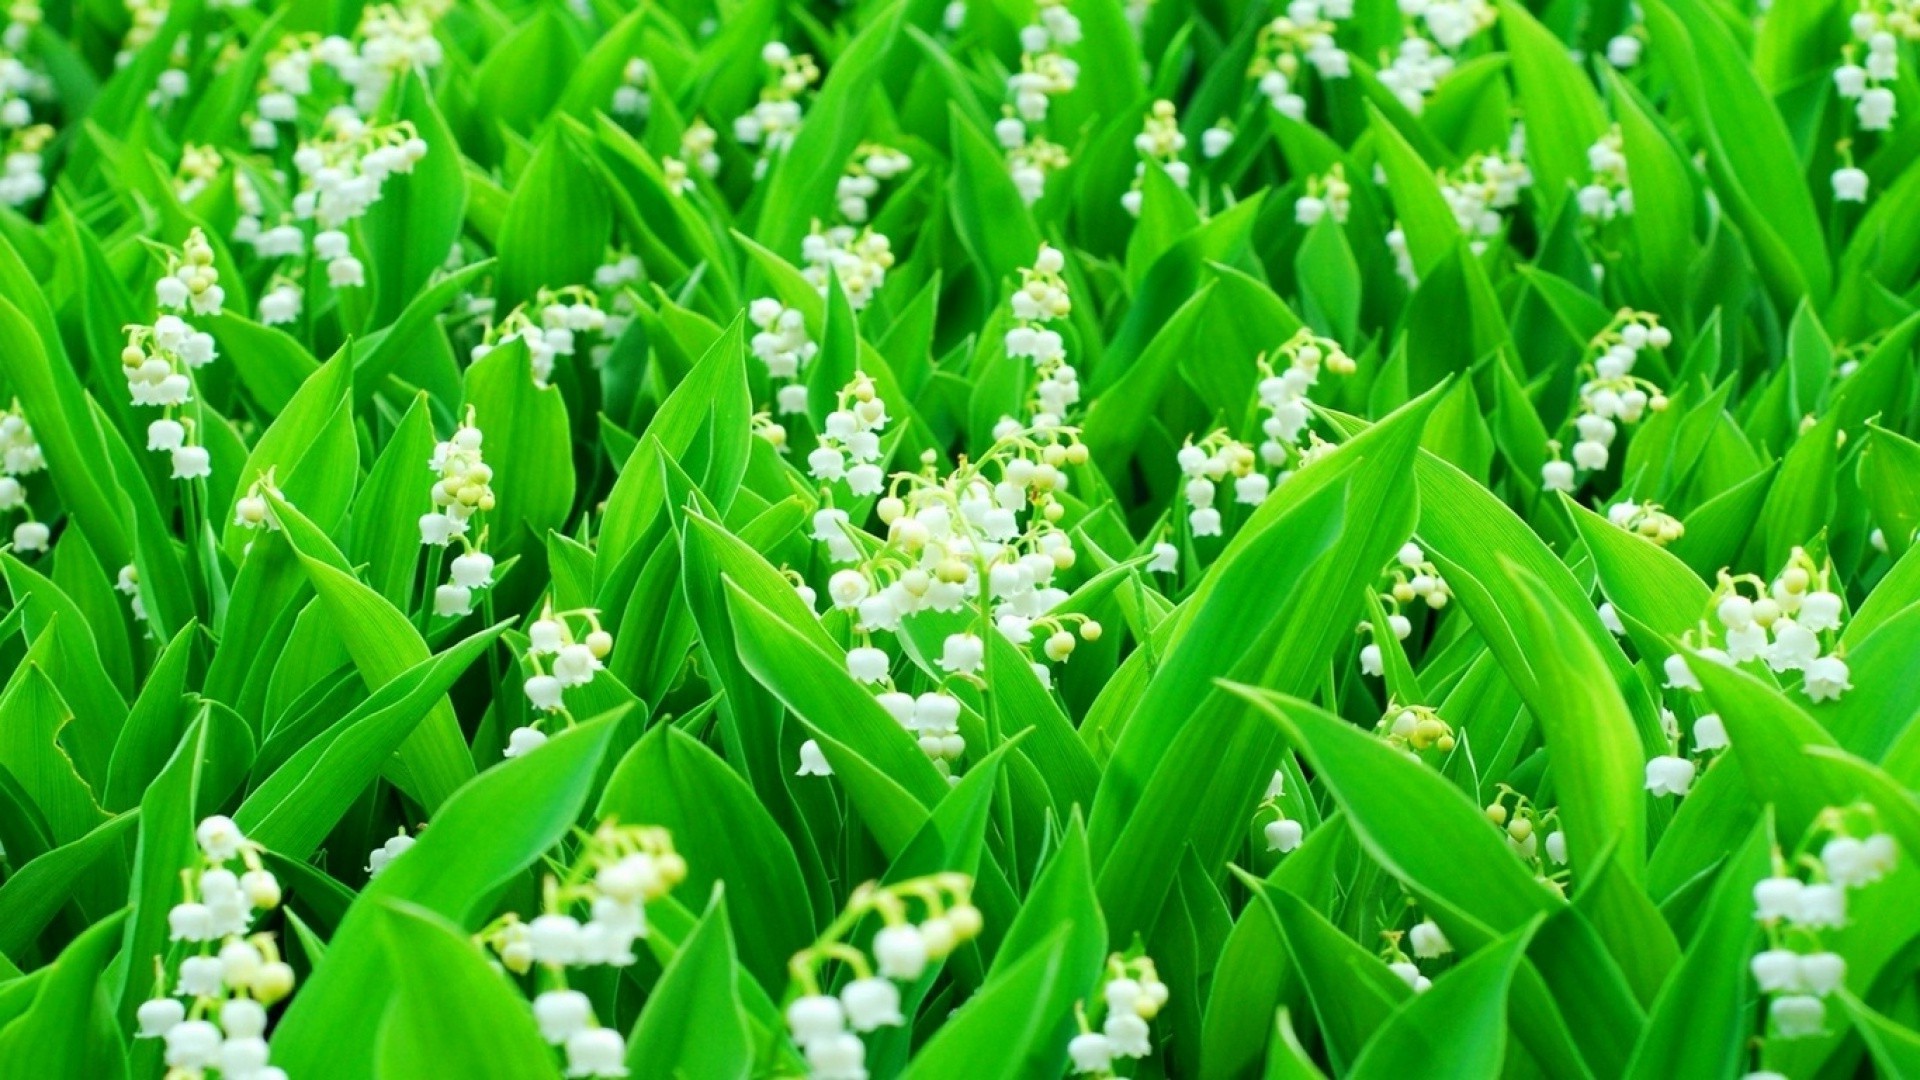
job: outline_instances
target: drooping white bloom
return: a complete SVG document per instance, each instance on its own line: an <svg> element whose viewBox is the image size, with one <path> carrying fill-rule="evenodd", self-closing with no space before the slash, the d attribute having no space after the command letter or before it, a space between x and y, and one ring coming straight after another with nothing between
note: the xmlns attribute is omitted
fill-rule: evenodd
<svg viewBox="0 0 1920 1080"><path fill-rule="evenodd" d="M786 1020L796 1042L804 1047L815 1041L840 1034L845 1028L845 1012L841 1001L829 995L817 994L798 998L786 1010Z"/></svg>
<svg viewBox="0 0 1920 1080"><path fill-rule="evenodd" d="M1853 688L1849 680L1849 670L1845 662L1837 656L1830 655L1809 660L1803 667L1803 690L1812 701L1819 702L1836 700L1846 691Z"/></svg>
<svg viewBox="0 0 1920 1080"><path fill-rule="evenodd" d="M370 852L368 868L369 878L377 876L387 868L395 858L407 851L416 842L416 838L402 833L389 838L381 847ZM521 730L531 731L535 729L518 729L514 734Z"/></svg>
<svg viewBox="0 0 1920 1080"><path fill-rule="evenodd" d="M951 634L945 641L939 666L950 673L963 674L976 674L984 662L984 641L973 633Z"/></svg>
<svg viewBox="0 0 1920 1080"><path fill-rule="evenodd" d="M1109 1071L1114 1054L1113 1046L1104 1034L1097 1032L1084 1032L1071 1039L1068 1049L1075 1073L1103 1074Z"/></svg>
<svg viewBox="0 0 1920 1080"><path fill-rule="evenodd" d="M817 742L811 738L803 742L799 750L799 768L795 774L799 776L828 776L833 775L831 767Z"/></svg>
<svg viewBox="0 0 1920 1080"><path fill-rule="evenodd" d="M1802 907L1805 884L1797 878L1789 876L1778 876L1765 879L1755 884L1753 891L1757 920L1766 923L1772 923L1782 919L1798 921Z"/></svg>
<svg viewBox="0 0 1920 1080"><path fill-rule="evenodd" d="M530 701L536 708L546 711L556 711L562 708L565 685L562 680L552 675L535 675L526 680L525 691Z"/></svg>
<svg viewBox="0 0 1920 1080"><path fill-rule="evenodd" d="M1430 918L1417 924L1408 932L1408 939L1416 957L1422 959L1433 959L1453 951L1453 947L1443 931Z"/></svg>
<svg viewBox="0 0 1920 1080"><path fill-rule="evenodd" d="M443 617L457 617L472 614L472 590L459 584L443 584L435 588L433 600L435 615Z"/></svg>
<svg viewBox="0 0 1920 1080"><path fill-rule="evenodd" d="M1686 796L1695 776L1698 767L1691 759L1669 755L1662 755L1650 759L1646 766L1646 789L1655 796Z"/></svg>
<svg viewBox="0 0 1920 1080"><path fill-rule="evenodd" d="M1851 165L1834 170L1830 178L1835 201L1862 203L1866 200L1870 182L1868 175L1865 171L1857 167Z"/></svg>
<svg viewBox="0 0 1920 1080"><path fill-rule="evenodd" d="M533 1001L532 1010L543 1037L548 1043L562 1045L574 1035L590 1027L593 1014L591 1003L584 993L574 990L562 989L543 992Z"/></svg>
<svg viewBox="0 0 1920 1080"><path fill-rule="evenodd" d="M1147 1020L1134 1011L1121 1012L1115 1011L1108 1016L1103 1026L1103 1032L1115 1057L1141 1058L1151 1054L1150 1031Z"/></svg>
<svg viewBox="0 0 1920 1080"><path fill-rule="evenodd" d="M1270 851L1289 853L1299 846L1303 838L1303 828L1299 821L1288 819L1278 819L1265 826L1264 834Z"/></svg>
<svg viewBox="0 0 1920 1080"><path fill-rule="evenodd" d="M624 1038L616 1031L603 1027L593 1027L578 1032L569 1038L566 1044L568 1063L565 1075L571 1078L584 1077L624 1077L630 1074L625 1062L626 1050Z"/></svg>
<svg viewBox="0 0 1920 1080"><path fill-rule="evenodd" d="M1806 885L1801 891L1798 914L1794 921L1800 926L1810 928L1839 928L1846 924L1846 886L1836 883L1826 882Z"/></svg>
<svg viewBox="0 0 1920 1080"><path fill-rule="evenodd" d="M204 1020L189 1020L176 1025L165 1034L165 1062L169 1067L197 1071L215 1066L223 1039L219 1030L212 1022Z"/></svg>
<svg viewBox="0 0 1920 1080"><path fill-rule="evenodd" d="M507 747L503 752L503 757L514 758L524 756L546 743L548 737L536 728L530 727L520 727L510 733Z"/></svg>
<svg viewBox="0 0 1920 1080"><path fill-rule="evenodd" d="M1756 954L1750 961L1750 970L1761 991L1765 993L1782 993L1798 991L1802 986L1800 973L1801 957L1796 952L1784 949L1769 949Z"/></svg>
<svg viewBox="0 0 1920 1080"><path fill-rule="evenodd" d="M900 993L894 983L885 977L871 977L852 981L840 993L849 1025L856 1031L867 1032L883 1026L898 1026L905 1022L900 1010Z"/></svg>
<svg viewBox="0 0 1920 1080"><path fill-rule="evenodd" d="M865 1056L865 1045L857 1035L843 1031L836 1034L825 1035L805 1043L805 1054L814 1080L865 1080L868 1074L864 1066Z"/></svg>
<svg viewBox="0 0 1920 1080"><path fill-rule="evenodd" d="M1824 1033L1825 1007L1819 998L1810 995L1794 994L1775 997L1770 1004L1769 1013L1775 1032L1783 1039L1796 1039L1816 1036Z"/></svg>
<svg viewBox="0 0 1920 1080"><path fill-rule="evenodd" d="M238 856L246 838L231 819L221 815L213 815L202 820L196 829L196 841L207 858L216 863L224 862Z"/></svg>
<svg viewBox="0 0 1920 1080"><path fill-rule="evenodd" d="M1724 749L1730 745L1723 720L1717 713L1706 713L1696 718L1692 731L1694 751L1706 751Z"/></svg>
<svg viewBox="0 0 1920 1080"><path fill-rule="evenodd" d="M1676 653L1668 656L1664 662L1666 678L1665 686L1670 689L1678 689L1699 692L1702 688L1697 678L1691 669L1685 656Z"/></svg>
<svg viewBox="0 0 1920 1080"><path fill-rule="evenodd" d="M1798 981L1805 990L1817 996L1824 997L1841 988L1845 981L1847 966L1844 957L1834 952L1821 952L1798 957Z"/></svg>
<svg viewBox="0 0 1920 1080"><path fill-rule="evenodd" d="M924 971L929 959L928 945L919 928L907 923L886 926L875 934L873 948L879 971L887 977L904 981L917 980Z"/></svg>
<svg viewBox="0 0 1920 1080"><path fill-rule="evenodd" d="M185 1020L186 1010L184 1003L175 998L163 997L144 1001L135 1013L138 1024L137 1038L155 1038L164 1036L174 1027Z"/></svg>

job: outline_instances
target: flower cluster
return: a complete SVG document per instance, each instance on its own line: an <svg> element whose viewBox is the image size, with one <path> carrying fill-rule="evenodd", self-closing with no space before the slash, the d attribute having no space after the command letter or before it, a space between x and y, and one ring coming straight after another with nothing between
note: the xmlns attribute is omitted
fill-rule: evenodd
<svg viewBox="0 0 1920 1080"><path fill-rule="evenodd" d="M565 713L564 692L567 688L586 685L603 666L602 660L613 650L612 635L601 627L596 609L584 609L555 613L549 601L540 617L530 625L527 663L534 673L526 679L524 690L534 707L546 713ZM505 756L510 758L526 754L544 743L548 736L538 728L537 723L516 729L510 734ZM576 622L585 625L586 631L576 638Z"/></svg>
<svg viewBox="0 0 1920 1080"><path fill-rule="evenodd" d="M39 0L16 0L6 9L4 31L0 33L0 154L4 154L4 166L0 168L0 204L18 208L40 197L46 190L42 151L55 135L52 127L34 122L33 99L53 96L53 82L44 74L29 67L24 57L32 31L43 20Z"/></svg>
<svg viewBox="0 0 1920 1080"><path fill-rule="evenodd" d="M16 209L40 197L46 190L43 151L54 137L54 128L41 124L22 128L7 134L0 150L5 150L4 165L0 167L0 203Z"/></svg>
<svg viewBox="0 0 1920 1080"><path fill-rule="evenodd" d="M1170 100L1161 99L1154 102L1145 120L1142 132L1135 137L1134 146L1143 159L1136 164L1134 182L1122 198L1123 207L1129 214L1138 217L1143 198L1143 183L1148 160L1158 162L1178 187L1185 189L1190 181L1190 166L1179 157L1188 142L1180 129L1174 105Z"/></svg>
<svg viewBox="0 0 1920 1080"><path fill-rule="evenodd" d="M1022 53L1020 70L1008 76L1007 88L1013 109L1021 120L1031 123L1046 120L1051 98L1071 92L1078 82L1079 65L1059 50L1079 44L1082 34L1080 22L1068 8L1065 0L1041 0L1036 6L1037 21L1022 28L1020 38Z"/></svg>
<svg viewBox="0 0 1920 1080"><path fill-rule="evenodd" d="M248 130L250 143L256 150L271 150L277 148L281 141L280 124L291 125L298 120L300 100L312 92L312 76L319 40L314 34L289 34L277 41L267 56L262 74L256 86L256 98L253 113L242 119Z"/></svg>
<svg viewBox="0 0 1920 1080"><path fill-rule="evenodd" d="M162 408L163 416L148 425L148 450L170 454L172 477L183 479L203 478L211 474L211 458L206 448L191 441L193 419L175 413L193 399L193 383L189 373L216 359L216 344L212 334L194 329L178 312L208 313L218 311L224 295L213 265L213 251L198 228L192 230L181 252L167 252L167 272L154 289L159 306L170 313L159 315L151 325L134 324L125 328L129 338L120 359L134 405Z"/></svg>
<svg viewBox="0 0 1920 1080"><path fill-rule="evenodd" d="M1267 413L1260 424L1264 439L1257 450L1221 429L1184 444L1175 459L1185 480L1181 496L1190 509L1187 519L1188 531L1194 538L1224 535L1224 518L1216 505L1216 486L1231 479L1236 503L1255 507L1263 503L1275 485L1285 482L1296 469L1318 455L1327 444L1308 438L1309 390L1317 383L1322 367L1337 374L1349 374L1355 369L1353 361L1332 339L1320 338L1304 328L1276 350L1275 358L1286 362L1278 371L1266 354L1256 360L1262 376L1257 387L1260 408Z"/></svg>
<svg viewBox="0 0 1920 1080"><path fill-rule="evenodd" d="M845 909L813 945L796 954L789 964L796 995L784 1010L790 1034L805 1055L813 1080L866 1080L865 1045L860 1034L905 1024L898 983L915 983L937 962L980 933L983 916L970 900L973 880L964 874L942 873L886 885L868 882L854 889ZM883 925L873 934L869 954L847 940L865 919L877 915ZM835 995L822 974L831 964L839 964L850 977ZM917 923L909 916L917 905L923 914Z"/></svg>
<svg viewBox="0 0 1920 1080"><path fill-rule="evenodd" d="M1920 25L1904 5L1896 2L1888 12L1875 11L1872 5L1865 5L1851 17L1849 24L1855 42L1865 46L1864 64L1860 63L1854 42L1844 46L1842 63L1834 72L1835 89L1841 97L1853 103L1853 118L1862 131L1884 131L1891 128L1896 114L1897 101L1893 85L1899 78L1899 39L1920 40Z"/></svg>
<svg viewBox="0 0 1920 1080"><path fill-rule="evenodd" d="M1495 799L1483 809L1487 820L1502 833L1509 850L1524 863L1535 869L1541 882L1559 893L1564 891L1556 876L1548 873L1541 859L1543 846L1547 862L1564 866L1568 861L1565 832L1558 828L1556 813L1539 811L1528 797L1505 784L1499 784Z"/></svg>
<svg viewBox="0 0 1920 1080"><path fill-rule="evenodd" d="M488 326L482 340L470 350L470 359L477 362L501 345L516 339L527 345L533 379L537 386L544 387L550 383L557 357L575 355L582 334L606 334L610 320L593 288L575 285L559 289L541 288L532 303L519 305L498 323Z"/></svg>
<svg viewBox="0 0 1920 1080"><path fill-rule="evenodd" d="M1352 18L1353 0L1296 0L1288 5L1287 12L1262 27L1256 41L1256 53L1248 71L1260 93L1274 110L1296 121L1305 117L1306 99L1298 92L1305 62L1323 79L1341 79L1350 76L1350 57L1333 41L1337 22Z"/></svg>
<svg viewBox="0 0 1920 1080"><path fill-rule="evenodd" d="M1576 200L1582 214L1591 221L1602 224L1620 216L1631 216L1633 205L1632 194L1628 181L1628 169L1620 127L1616 124L1587 150L1591 181L1577 192Z"/></svg>
<svg viewBox="0 0 1920 1080"><path fill-rule="evenodd" d="M1258 448L1262 464L1280 471L1273 483L1282 482L1311 456L1312 447L1301 448L1310 416L1310 390L1317 384L1322 370L1341 376L1353 375L1358 366L1338 343L1303 328L1276 349L1274 355L1257 357L1256 366L1261 376L1256 388L1260 408L1268 414L1260 423L1264 439ZM1286 362L1284 367L1277 366L1276 360ZM1242 498L1246 503L1260 501Z"/></svg>
<svg viewBox="0 0 1920 1080"><path fill-rule="evenodd" d="M633 57L623 66L620 85L616 87L611 104L612 115L643 121L649 116L652 103L648 88L651 77L651 67L644 58Z"/></svg>
<svg viewBox="0 0 1920 1080"><path fill-rule="evenodd" d="M219 274L214 265L214 253L203 232L197 226L191 230L180 252L167 251L167 272L155 283L156 304L163 310L208 315L221 311L225 293L219 284Z"/></svg>
<svg viewBox="0 0 1920 1080"><path fill-rule="evenodd" d="M29 517L16 526L12 534L15 551L22 553L45 550L50 539L50 530L46 524L33 519L25 487L20 478L45 468L44 456L20 405L16 398L7 412L0 414L0 511L24 510Z"/></svg>
<svg viewBox="0 0 1920 1080"><path fill-rule="evenodd" d="M1043 243L1032 267L1021 269L1022 283L1009 299L1015 321L1003 339L1008 357L1030 359L1037 378L1031 408L1035 428L1057 427L1082 395L1076 369L1067 360L1064 336L1049 324L1064 322L1073 311L1065 276L1065 257L1059 250ZM1018 429L1018 423L1004 418L1001 423L1005 430Z"/></svg>
<svg viewBox="0 0 1920 1080"><path fill-rule="evenodd" d="M1429 918L1416 923L1408 929L1383 931L1386 946L1383 958L1387 961L1390 972L1405 982L1415 994L1423 993L1431 988L1431 979L1421 973L1417 960L1438 960L1452 953L1454 947L1439 926ZM1403 942L1411 951L1411 957L1402 947Z"/></svg>
<svg viewBox="0 0 1920 1080"><path fill-rule="evenodd" d="M1716 588L1712 621L1703 620L1697 634L1701 658L1730 665L1762 660L1774 673L1801 672L1801 691L1814 703L1835 700L1851 688L1848 666L1838 650L1845 613L1844 597L1829 588L1832 566L1817 562L1802 548L1793 548L1786 567L1769 583L1754 575L1732 575L1723 570ZM1698 692L1699 684L1684 658L1676 654L1666 660L1667 687ZM1754 590L1751 599L1742 590L1743 585Z"/></svg>
<svg viewBox="0 0 1920 1080"><path fill-rule="evenodd" d="M1403 15L1420 21L1422 28L1441 48L1455 53L1473 36L1491 27L1496 20L1497 10L1485 0L1399 0L1399 7Z"/></svg>
<svg viewBox="0 0 1920 1080"><path fill-rule="evenodd" d="M1010 175L1024 203L1031 206L1044 195L1047 175L1065 168L1072 161L1064 147L1038 136L1030 137L1027 123L1016 117L1007 116L995 123L995 137L1006 152Z"/></svg>
<svg viewBox="0 0 1920 1080"><path fill-rule="evenodd" d="M230 818L215 816L204 819L194 832L199 854L197 866L182 873L187 897L168 912L171 941L187 944L190 953L179 961L174 989L167 991L164 964L155 957L159 994L138 1006L136 1038L162 1038L169 1078L197 1080L211 1070L234 1080L285 1080L285 1072L271 1065L266 1033L268 1008L291 993L296 978L292 967L280 959L270 934L249 932L256 912L274 909L281 900L281 886L262 862L260 845L246 839ZM241 873L230 868L237 859Z"/></svg>
<svg viewBox="0 0 1920 1080"><path fill-rule="evenodd" d="M494 559L479 548L486 538L482 529L478 538L473 537L472 518L493 509L495 498L491 485L492 471L482 458L483 433L476 427L474 409L469 405L466 417L450 439L437 444L427 467L437 476L430 492L435 509L418 519L423 544L444 549L457 538L463 551L449 563L450 581L435 588L433 607L436 615L461 616L472 612L472 590L487 588L492 582Z"/></svg>
<svg viewBox="0 0 1920 1080"><path fill-rule="evenodd" d="M785 307L778 299L767 297L754 300L748 307L748 320L759 329L750 341L751 352L764 364L775 385L775 404L781 414L803 414L807 408L807 388L802 378L806 369L818 351L818 345L808 336L803 313L796 308Z"/></svg>
<svg viewBox="0 0 1920 1080"><path fill-rule="evenodd" d="M1772 875L1754 884L1755 919L1763 925L1767 946L1750 960L1750 970L1760 991L1770 997L1768 1012L1773 1037L1787 1040L1825 1035L1826 998L1844 986L1848 970L1844 957L1824 947L1822 933L1846 926L1848 891L1873 885L1894 869L1898 846L1891 836L1877 829L1875 812L1868 806L1851 808L1829 808L1821 814L1801 849L1790 860L1775 847ZM1811 843L1824 836L1816 854Z"/></svg>
<svg viewBox="0 0 1920 1080"><path fill-rule="evenodd" d="M828 293L830 277L837 277L852 309L857 312L866 308L885 281L887 271L895 261L888 237L869 228L859 229L845 225L822 229L817 222L802 243L802 275L823 297Z"/></svg>
<svg viewBox="0 0 1920 1080"><path fill-rule="evenodd" d="M352 89L352 104L362 114L372 113L380 104L396 77L405 70L431 71L442 63L445 54L434 32L434 24L451 6L450 0L402 0L397 4L376 4L365 8L352 41L336 36L324 39L317 48L316 57L333 68Z"/></svg>
<svg viewBox="0 0 1920 1080"><path fill-rule="evenodd" d="M1663 510L1658 503L1623 500L1608 507L1606 517L1611 524L1659 546L1668 546L1680 539L1685 531L1683 523Z"/></svg>
<svg viewBox="0 0 1920 1080"><path fill-rule="evenodd" d="M1456 63L1454 57L1423 36L1412 34L1404 38L1389 62L1379 70L1379 80L1409 112L1418 115L1424 110L1425 102L1445 76L1451 73Z"/></svg>
<svg viewBox="0 0 1920 1080"><path fill-rule="evenodd" d="M318 137L303 142L292 158L300 179L300 189L291 202L295 218L314 221L323 232L336 231L361 216L381 197L386 180L394 174L408 175L429 150L409 121L369 126L352 110L341 106L329 112ZM357 284L356 261L329 266L329 277L336 285ZM342 249L330 255L317 250L321 241L316 236L316 253L334 263L349 258Z"/></svg>
<svg viewBox="0 0 1920 1080"><path fill-rule="evenodd" d="M899 473L875 509L889 531L885 545L857 543L847 512L829 506L815 514L814 533L834 562L852 565L834 572L826 587L832 605L851 614L860 644L848 653L848 671L861 682L882 687L878 700L946 775L966 748L958 729L960 701L940 691L913 696L899 691L890 677L891 657L875 644L874 633L898 633L905 618L924 611L953 613L977 604L1015 647L1037 647L1046 661L1065 663L1080 640L1097 641L1103 628L1084 615L1053 613L1069 594L1054 584L1054 576L1077 562L1070 537L1056 525L1065 509L1055 496L1068 486L1067 466L1086 464L1087 453L1071 428L1023 429L1006 434L978 462L965 462L943 478L930 456L920 473ZM950 678L977 679L985 660L985 641L974 628L949 634L937 664ZM810 743L801 751L801 775L829 775L824 756ZM1052 676L1044 661L1033 659L1033 671L1045 686ZM811 606L813 594L803 583L798 586Z"/></svg>
<svg viewBox="0 0 1920 1080"><path fill-rule="evenodd" d="M1449 587L1437 567L1429 560L1419 544L1410 541L1402 546L1389 570L1392 582L1379 598L1388 610L1387 623L1396 640L1405 641L1412 634L1412 621L1401 610L1403 606L1422 601L1430 610L1439 611L1449 603L1452 597ZM1377 642L1371 642L1360 649L1359 661L1364 674L1379 678L1384 672L1384 658ZM1371 623L1361 623L1360 631L1370 633L1373 629Z"/></svg>
<svg viewBox="0 0 1920 1080"><path fill-rule="evenodd" d="M854 496L877 496L884 490L885 474L880 462L883 456L879 434L888 421L885 402L878 397L872 382L864 373L856 373L855 380L840 392L836 409L826 417L825 431L819 436L819 446L808 455L808 469L815 479L829 483L843 479Z"/></svg>
<svg viewBox="0 0 1920 1080"><path fill-rule="evenodd" d="M1632 373L1640 352L1646 348L1663 350L1671 344L1671 333L1650 313L1622 309L1588 345L1589 360L1581 367L1585 379L1579 389L1580 412L1573 421L1577 436L1570 462L1559 459L1559 443L1548 443L1554 458L1543 465L1542 480L1545 489L1571 492L1577 484L1577 470L1590 472L1606 469L1619 424L1635 424L1650 410L1658 413L1667 407L1667 399L1659 387Z"/></svg>
<svg viewBox="0 0 1920 1080"><path fill-rule="evenodd" d="M1302 226L1311 227L1324 217L1331 217L1336 224L1344 225L1348 218L1351 206L1351 188L1346 178L1343 164L1335 163L1327 174L1307 177L1305 193L1295 200L1295 221Z"/></svg>
<svg viewBox="0 0 1920 1080"><path fill-rule="evenodd" d="M881 183L904 174L913 166L911 157L899 150L877 143L863 143L857 148L845 174L839 180L836 189L836 204L842 217L854 224L864 223L870 215L870 200L878 195Z"/></svg>
<svg viewBox="0 0 1920 1080"><path fill-rule="evenodd" d="M622 1077L628 1075L625 1040L617 1029L601 1024L587 995L566 985L568 968L596 966L627 967L637 962L633 944L648 935L646 904L661 899L686 878L687 864L674 848L670 832L658 827L622 825L610 819L585 836L579 853L562 876L549 875L544 881L542 913L526 923L510 912L481 931L475 938L499 955L501 967L523 975L539 964L546 989L532 1001L532 1012L544 1040L565 1050L567 1077Z"/></svg>
<svg viewBox="0 0 1920 1080"><path fill-rule="evenodd" d="M1252 448L1219 430L1205 436L1197 443L1190 440L1178 451L1177 462L1186 481L1181 493L1190 510L1187 520L1190 533L1194 538L1220 536L1223 532L1223 517L1215 505L1216 485L1232 477L1236 502L1256 506L1265 501L1271 489L1271 479L1258 469L1258 460Z"/></svg>
<svg viewBox="0 0 1920 1080"><path fill-rule="evenodd" d="M1461 232L1468 236L1476 254L1484 250L1484 242L1500 235L1505 223L1500 212L1518 205L1521 192L1533 184L1532 174L1524 159L1522 129L1515 127L1513 145L1507 153L1493 152L1475 154L1457 170L1441 169L1438 174L1440 190Z"/></svg>
<svg viewBox="0 0 1920 1080"><path fill-rule="evenodd" d="M721 164L717 148L717 132L702 119L695 118L682 133L679 156L663 158L662 167L668 190L675 195L683 195L694 187L688 163L702 175L711 178L717 175Z"/></svg>
<svg viewBox="0 0 1920 1080"><path fill-rule="evenodd" d="M1159 979L1152 959L1145 955L1112 954L1107 963L1107 979L1095 1009L1102 1017L1099 1029L1094 1030L1087 1002L1075 1006L1080 1033L1070 1041L1068 1049L1074 1073L1099 1077L1112 1077L1114 1059L1142 1059L1152 1053L1150 1024L1170 999L1170 989Z"/></svg>
<svg viewBox="0 0 1920 1080"><path fill-rule="evenodd" d="M140 595L138 570L136 565L128 564L121 567L116 577L115 590L128 597L130 612L136 621L145 621L147 617L143 601Z"/></svg>
<svg viewBox="0 0 1920 1080"><path fill-rule="evenodd" d="M1277 769L1265 795L1256 812L1270 809L1276 817L1263 826L1263 835L1269 851L1287 854L1297 849L1304 839L1304 825L1300 821L1289 818L1279 802L1284 795L1285 773Z"/></svg>
<svg viewBox="0 0 1920 1080"><path fill-rule="evenodd" d="M763 146L767 155L778 154L790 146L798 130L803 114L802 96L820 79L820 72L812 57L806 54L795 55L783 42L771 41L762 49L762 59L772 70L772 78L752 110L734 121L734 134L737 141L748 146ZM764 175L769 158L763 156L756 163L755 177Z"/></svg>
<svg viewBox="0 0 1920 1080"><path fill-rule="evenodd" d="M1375 730L1389 745L1406 752L1413 760L1420 761L1419 752L1432 749L1445 753L1453 749L1456 742L1454 730L1433 708L1420 705L1399 706L1390 704L1386 714L1375 724Z"/></svg>

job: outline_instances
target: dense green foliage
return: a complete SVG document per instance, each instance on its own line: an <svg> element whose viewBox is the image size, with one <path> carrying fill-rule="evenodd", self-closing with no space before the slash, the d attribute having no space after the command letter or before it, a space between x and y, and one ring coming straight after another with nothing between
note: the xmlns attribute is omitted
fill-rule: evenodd
<svg viewBox="0 0 1920 1080"><path fill-rule="evenodd" d="M18 0L0 38L0 575L0 1079L396 1077L1673 1077L1920 1075L1920 454L1913 345L1920 330L1920 98L1908 1L1452 0L424 0Z"/></svg>

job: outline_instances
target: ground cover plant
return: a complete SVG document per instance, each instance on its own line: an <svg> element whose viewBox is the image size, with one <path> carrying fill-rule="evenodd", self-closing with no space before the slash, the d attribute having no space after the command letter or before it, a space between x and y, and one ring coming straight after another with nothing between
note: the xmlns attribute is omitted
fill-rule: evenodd
<svg viewBox="0 0 1920 1080"><path fill-rule="evenodd" d="M1913 345L1920 332L1920 15L1904 0L845 0L299 0L13 0L0 35L0 1078L879 1077L1839 1077L1920 1075L1920 453Z"/></svg>

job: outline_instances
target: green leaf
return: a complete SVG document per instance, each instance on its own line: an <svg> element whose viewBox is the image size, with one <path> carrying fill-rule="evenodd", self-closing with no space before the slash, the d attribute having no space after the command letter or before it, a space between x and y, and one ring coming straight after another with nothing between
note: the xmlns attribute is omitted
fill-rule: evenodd
<svg viewBox="0 0 1920 1080"><path fill-rule="evenodd" d="M509 761L474 779L446 801L417 842L363 890L332 937L325 959L296 994L275 1030L274 1062L292 1075L320 1071L337 1078L374 1076L376 1037L394 990L384 922L392 900L416 904L466 929L487 897L561 839L579 818L616 721L605 717L563 733L531 753Z"/></svg>
<svg viewBox="0 0 1920 1080"><path fill-rule="evenodd" d="M558 1074L526 1002L462 928L431 909L389 899L370 918L384 944L392 977L391 996L378 1032L377 1053L379 1074L386 1076L422 1076L432 1074L506 1078Z"/></svg>
<svg viewBox="0 0 1920 1080"><path fill-rule="evenodd" d="M719 1079L751 1076L753 1061L750 1029L740 997L730 921L722 888L713 889L708 908L681 943L661 977L628 1042L628 1066L638 1074L671 1064L675 1073Z"/></svg>

